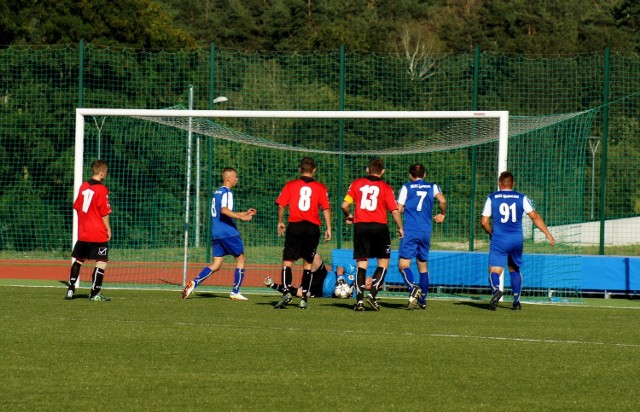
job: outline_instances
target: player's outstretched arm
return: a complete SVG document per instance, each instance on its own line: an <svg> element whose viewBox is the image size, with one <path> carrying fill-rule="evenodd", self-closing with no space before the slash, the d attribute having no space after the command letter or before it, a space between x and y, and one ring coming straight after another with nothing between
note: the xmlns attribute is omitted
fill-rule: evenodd
<svg viewBox="0 0 640 412"><path fill-rule="evenodd" d="M239 219L245 221L251 221L253 217L257 212L256 209L250 209L246 211L242 212L237 212L233 211L226 207L221 208L221 213L227 216L235 219Z"/></svg>
<svg viewBox="0 0 640 412"><path fill-rule="evenodd" d="M544 221L540 215L539 215L535 210L527 214L531 219L537 228L543 232L549 241L552 248L555 244L555 240L553 236L548 229Z"/></svg>

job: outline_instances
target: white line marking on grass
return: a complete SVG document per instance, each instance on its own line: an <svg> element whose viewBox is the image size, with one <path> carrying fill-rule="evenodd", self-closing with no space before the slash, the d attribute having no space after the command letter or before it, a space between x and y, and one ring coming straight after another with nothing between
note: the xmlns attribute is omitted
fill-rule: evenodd
<svg viewBox="0 0 640 412"><path fill-rule="evenodd" d="M491 340L504 341L523 342L540 343L563 344L589 345L600 346L612 346L621 347L640 348L640 344L609 343L603 342L594 342L571 340L545 339L522 338L504 337L481 336L475 335L444 334L443 334L428 334L425 336L434 337L470 339L474 339Z"/></svg>
<svg viewBox="0 0 640 412"><path fill-rule="evenodd" d="M315 332L323 334L327 333L373 335L397 335L440 338L489 340L534 343L580 345L603 346L633 348L640 348L640 344L613 343L603 342L595 342L572 340L548 339L522 338L490 336L452 334L446 334L430 333L424 334L412 332L388 332L360 330L343 330L339 331L333 330L324 330L316 329L312 331L306 330L308 332ZM176 325L180 326L191 327L195 326L204 327L239 328L246 329L250 328L255 329L264 329L264 327L257 325L252 326L227 324L217 324L185 322L177 322ZM288 327L281 328L273 326L265 329L279 331L296 332L304 331L303 329ZM128 321L119 321L123 323Z"/></svg>

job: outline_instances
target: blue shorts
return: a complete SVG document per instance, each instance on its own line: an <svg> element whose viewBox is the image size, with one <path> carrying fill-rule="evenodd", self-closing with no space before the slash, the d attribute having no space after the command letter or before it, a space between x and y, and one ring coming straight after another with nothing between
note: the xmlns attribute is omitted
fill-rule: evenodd
<svg viewBox="0 0 640 412"><path fill-rule="evenodd" d="M523 242L505 243L501 243L492 241L490 245L489 258L489 267L499 267L514 266L518 269L523 266Z"/></svg>
<svg viewBox="0 0 640 412"><path fill-rule="evenodd" d="M214 257L222 257L228 255L232 255L233 257L237 257L244 254L244 248L243 243L240 236L235 236L226 238L212 240L212 248Z"/></svg>
<svg viewBox="0 0 640 412"><path fill-rule="evenodd" d="M406 235L400 241L398 252L400 259L410 259L416 258L422 262L428 262L428 259L430 247L430 239L427 237L408 237Z"/></svg>

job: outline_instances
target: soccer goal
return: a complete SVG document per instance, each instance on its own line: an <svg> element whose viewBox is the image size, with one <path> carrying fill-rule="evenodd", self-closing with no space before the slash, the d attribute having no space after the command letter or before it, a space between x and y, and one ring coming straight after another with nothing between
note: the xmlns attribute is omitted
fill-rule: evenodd
<svg viewBox="0 0 640 412"><path fill-rule="evenodd" d="M426 180L439 184L448 198L447 223L434 227L430 270L434 296L485 294L488 290L486 256L489 241L480 228L480 213L485 197L496 189L497 175L507 168L515 173L517 189L529 195L560 243L553 251L540 239L532 225L525 227L527 238L523 299L547 299L552 288L556 298L579 298L581 269L575 255L580 249L573 239L580 237L575 228L565 234L553 232L555 226L579 223L583 215L585 150L579 151L590 131L591 117L582 113L515 118L506 111L286 111L190 110L179 107L162 110L126 109L77 109L74 178L74 194L87 176L86 169L96 157L109 161L110 175L106 182L111 192L113 236L107 282L112 286L131 287L177 288L210 261L209 196L220 184L220 173L225 166L239 170L239 184L234 190L237 210L255 207L259 211L252 222L237 222L245 243L248 264L244 288L261 288L263 278L280 272L282 241L276 234L277 215L274 201L285 182L298 176L297 165L301 156L313 156L318 164L317 179L329 187L334 216L334 240L319 247L319 252L329 265L353 262L332 262L333 251L352 248L351 228L341 223L339 207L350 181L364 174L369 159L380 156L386 164L385 180L397 190L408 180L408 166L418 162L427 166ZM207 280L199 290L226 291L232 283L233 259L229 259L220 272ZM405 293L391 275L386 294ZM300 269L293 268L297 280ZM397 248L398 238L391 247Z"/></svg>

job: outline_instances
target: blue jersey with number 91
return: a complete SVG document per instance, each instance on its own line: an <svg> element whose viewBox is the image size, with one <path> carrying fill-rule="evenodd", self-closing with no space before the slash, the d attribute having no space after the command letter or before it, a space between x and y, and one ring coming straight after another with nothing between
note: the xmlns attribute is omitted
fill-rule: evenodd
<svg viewBox="0 0 640 412"><path fill-rule="evenodd" d="M233 192L225 186L223 186L216 190L212 198L211 205L211 227L212 239L221 239L240 235L233 219L221 212L224 206L233 212Z"/></svg>
<svg viewBox="0 0 640 412"><path fill-rule="evenodd" d="M523 214L532 212L534 209L529 199L524 194L511 190L501 190L490 194L485 203L482 214L483 216L492 217L492 242L509 243L523 243L522 219Z"/></svg>

